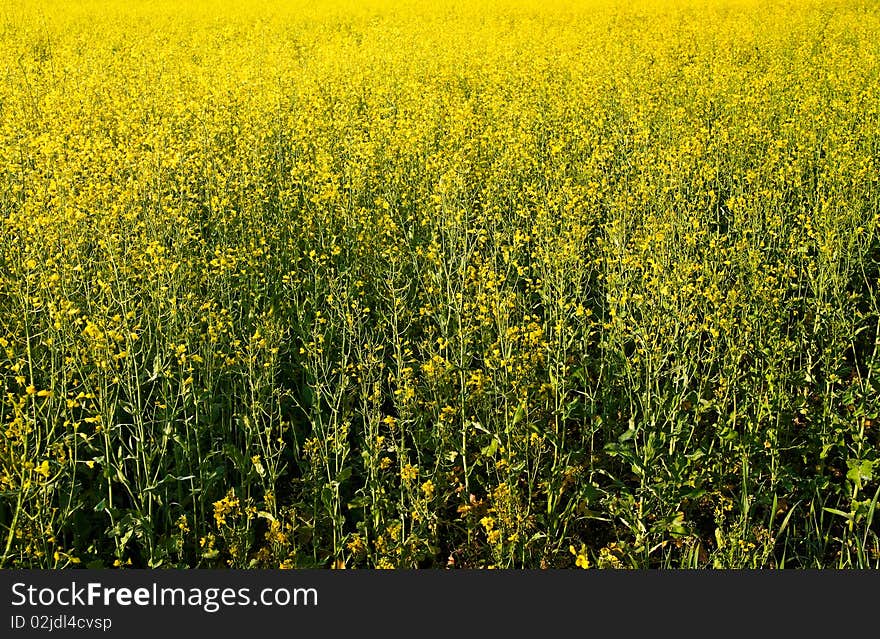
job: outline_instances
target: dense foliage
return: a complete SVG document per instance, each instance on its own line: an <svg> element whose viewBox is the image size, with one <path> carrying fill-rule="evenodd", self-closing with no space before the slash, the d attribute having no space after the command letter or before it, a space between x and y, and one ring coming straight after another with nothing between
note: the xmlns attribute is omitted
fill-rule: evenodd
<svg viewBox="0 0 880 639"><path fill-rule="evenodd" d="M263 2L10 0L0 10L0 564L4 567L126 566L357 567L876 567L880 561L876 508L880 467L880 7L875 0L709 0L547 3L537 0L410 2Z"/></svg>

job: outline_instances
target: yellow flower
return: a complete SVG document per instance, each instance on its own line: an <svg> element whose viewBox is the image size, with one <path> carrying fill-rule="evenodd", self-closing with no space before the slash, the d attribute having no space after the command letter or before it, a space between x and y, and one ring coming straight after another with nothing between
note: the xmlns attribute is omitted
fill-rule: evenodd
<svg viewBox="0 0 880 639"><path fill-rule="evenodd" d="M358 534L354 534L351 539L346 545L346 546L350 552L357 556L363 555L366 551L366 546L362 537Z"/></svg>
<svg viewBox="0 0 880 639"><path fill-rule="evenodd" d="M576 566L583 569L588 569L590 566L586 547L583 543L579 549L577 549L572 545L570 545L569 550L576 558L575 563Z"/></svg>
<svg viewBox="0 0 880 639"><path fill-rule="evenodd" d="M401 470L400 475L402 479L406 482L413 481L418 477L419 472L418 467L414 466L410 464L406 464Z"/></svg>
<svg viewBox="0 0 880 639"><path fill-rule="evenodd" d="M234 490L230 489L226 496L222 499L214 502L214 516L216 524L219 528L227 523L227 516L234 516L239 514L239 500L235 497Z"/></svg>

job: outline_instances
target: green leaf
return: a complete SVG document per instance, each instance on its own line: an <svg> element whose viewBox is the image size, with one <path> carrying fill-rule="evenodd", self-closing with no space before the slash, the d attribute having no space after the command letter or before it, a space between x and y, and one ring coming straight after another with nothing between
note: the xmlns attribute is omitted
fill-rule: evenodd
<svg viewBox="0 0 880 639"><path fill-rule="evenodd" d="M869 481L873 479L874 462L866 460L850 459L847 461L848 471L846 477L861 487L863 481Z"/></svg>
<svg viewBox="0 0 880 639"><path fill-rule="evenodd" d="M847 513L838 509L830 508L825 507L823 510L832 514L838 515L843 517L847 519L853 519L853 513Z"/></svg>
<svg viewBox="0 0 880 639"><path fill-rule="evenodd" d="M327 485L323 485L321 492L321 501L325 508L329 510L333 510L333 500L334 492L332 488Z"/></svg>
<svg viewBox="0 0 880 639"><path fill-rule="evenodd" d="M469 423L472 428L479 431L487 434L491 434L489 430L488 430L478 422L474 421L470 421Z"/></svg>
<svg viewBox="0 0 880 639"><path fill-rule="evenodd" d="M706 489L699 488L695 488L685 493L684 493L682 497L688 499L697 499L701 497L707 493Z"/></svg>
<svg viewBox="0 0 880 639"><path fill-rule="evenodd" d="M345 466L347 467L342 468L337 475L336 480L340 484L346 481L350 477L352 473L352 468L349 466Z"/></svg>
<svg viewBox="0 0 880 639"><path fill-rule="evenodd" d="M365 496L359 496L354 498L348 502L347 507L352 510L364 508L370 505L371 502L369 498Z"/></svg>
<svg viewBox="0 0 880 639"><path fill-rule="evenodd" d="M516 425L521 421L524 416L525 412L523 405L519 404L516 410L512 419L512 425Z"/></svg>
<svg viewBox="0 0 880 639"><path fill-rule="evenodd" d="M584 498L584 504L587 505L598 501L602 496L602 492L597 485L590 483L585 483L580 486L580 493Z"/></svg>
<svg viewBox="0 0 880 639"><path fill-rule="evenodd" d="M685 522L684 513L678 512L659 521L652 527L652 532L667 532L674 536L687 534L687 530L685 526Z"/></svg>
<svg viewBox="0 0 880 639"><path fill-rule="evenodd" d="M500 442L497 438L493 438L490 444L486 446L481 449L481 455L488 457L493 457L496 453L499 447Z"/></svg>
<svg viewBox="0 0 880 639"><path fill-rule="evenodd" d="M314 402L314 395L311 388L308 386L304 386L302 389L303 404L305 408L311 408Z"/></svg>

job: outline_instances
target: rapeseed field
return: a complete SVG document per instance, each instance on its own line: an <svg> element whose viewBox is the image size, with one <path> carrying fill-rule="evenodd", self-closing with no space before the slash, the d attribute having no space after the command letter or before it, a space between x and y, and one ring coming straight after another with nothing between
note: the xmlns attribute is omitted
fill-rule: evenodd
<svg viewBox="0 0 880 639"><path fill-rule="evenodd" d="M874 0L633 0L246 1L6 0L0 17L0 567L645 568L878 567L880 470L880 4Z"/></svg>

